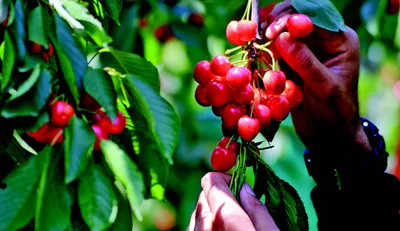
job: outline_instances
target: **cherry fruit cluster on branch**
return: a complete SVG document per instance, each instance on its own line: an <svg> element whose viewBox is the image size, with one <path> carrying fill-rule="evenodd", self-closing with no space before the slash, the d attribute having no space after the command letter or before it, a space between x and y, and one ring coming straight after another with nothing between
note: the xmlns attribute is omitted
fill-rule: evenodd
<svg viewBox="0 0 400 231"><path fill-rule="evenodd" d="M195 93L195 99L198 104L204 107L211 107L214 114L222 119L222 132L224 136L211 155L211 164L215 171L226 171L230 169L236 164L237 156L242 149L241 145L254 147L253 139L264 129L268 129L272 120L280 122L286 119L290 112L290 107L295 107L302 102L303 94L301 87L292 80L286 78L285 73L279 70L277 63L279 56L272 45L272 41L268 41L264 44L257 44L255 39L258 25L247 17L238 21L234 20L227 25L226 32L227 40L238 47L229 50L223 55L218 55L209 60L202 60L195 65L193 73L194 80L198 83ZM308 36L313 30L313 23L307 16L300 14L293 14L288 20L288 31L292 37L301 38ZM253 152L259 154L258 147ZM242 144L237 142L240 137Z"/></svg>

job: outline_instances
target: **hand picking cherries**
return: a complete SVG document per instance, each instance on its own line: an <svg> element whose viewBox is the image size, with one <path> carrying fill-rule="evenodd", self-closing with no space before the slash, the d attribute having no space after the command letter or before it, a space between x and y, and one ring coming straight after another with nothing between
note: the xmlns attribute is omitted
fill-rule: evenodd
<svg viewBox="0 0 400 231"><path fill-rule="evenodd" d="M257 33L257 23L249 19L250 11L248 7L241 21L232 20L227 26L226 35L228 42L238 46L226 51L224 55L220 54L212 58L211 61L203 60L195 65L193 73L194 80L198 83L195 93L195 99L198 104L204 107L211 107L215 115L221 118L224 137L212 153L211 158L211 164L215 171L227 171L237 164L237 156L247 153L259 154L258 143L252 142L260 131L269 127L272 121L281 122L287 118L291 107L295 107L302 103L303 97L302 88L291 79L287 79L284 72L280 71L276 60L279 56L271 45L273 41L268 41L263 44L257 44L262 39L256 39ZM312 21L304 14L292 14L288 20L288 30L290 35L295 38L305 37L312 33L313 27ZM243 143L238 143L239 137Z"/></svg>

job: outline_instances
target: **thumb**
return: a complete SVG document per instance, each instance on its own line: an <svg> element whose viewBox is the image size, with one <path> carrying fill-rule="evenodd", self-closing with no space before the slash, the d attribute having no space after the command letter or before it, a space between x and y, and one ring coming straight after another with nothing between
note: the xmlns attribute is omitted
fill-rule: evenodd
<svg viewBox="0 0 400 231"><path fill-rule="evenodd" d="M242 207L248 215L252 222L256 230L264 231L275 231L279 230L270 214L267 209L265 205L260 202L256 197L255 194L249 185L245 183L242 188L240 192L240 199Z"/></svg>
<svg viewBox="0 0 400 231"><path fill-rule="evenodd" d="M298 39L291 37L288 32L282 32L275 40L276 48L277 50L288 65L296 72L297 72L304 82L306 86L307 85L311 88L318 87L314 85L320 86L327 82L329 74L330 73L327 67L323 65L305 43Z"/></svg>

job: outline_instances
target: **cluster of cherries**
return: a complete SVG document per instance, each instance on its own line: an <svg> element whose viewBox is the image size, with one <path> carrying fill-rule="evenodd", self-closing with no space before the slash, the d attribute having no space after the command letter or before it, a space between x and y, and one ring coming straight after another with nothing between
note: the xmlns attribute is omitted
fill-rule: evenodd
<svg viewBox="0 0 400 231"><path fill-rule="evenodd" d="M52 44L49 44L48 49L46 49L42 46L41 45L31 41L29 41L28 44L28 49L30 53L35 54L35 55L40 54L43 59L47 62L48 62L51 57L52 57L54 52L54 48Z"/></svg>
<svg viewBox="0 0 400 231"><path fill-rule="evenodd" d="M254 21L243 19L239 21L232 21L227 25L226 34L228 42L242 47L241 52L245 54L240 62L232 62L228 56L218 54L209 61L205 60L201 61L194 67L193 76L198 85L195 91L195 98L198 104L205 107L211 106L214 114L222 119L222 132L224 136L211 154L211 165L217 171L227 171L235 165L240 145L236 140L240 137L245 146L254 140L261 130L268 128L272 120L280 122L287 118L291 108L299 105L303 99L302 89L294 82L286 78L285 74L270 63L277 55L266 49L268 45L264 46L258 45L254 41L257 31L257 25ZM289 33L294 37L304 37L311 33L313 29L312 21L305 15L296 14L291 16L288 21ZM264 54L270 55L269 60L263 58ZM260 65L251 65L256 62L264 62ZM252 50L254 55L249 55Z"/></svg>
<svg viewBox="0 0 400 231"><path fill-rule="evenodd" d="M27 135L42 143L50 144L52 145L60 143L64 141L63 131L75 114L75 111L72 105L62 100L56 100L52 99L49 104L50 121L41 126L39 129L33 132L27 132ZM96 137L94 145L94 150L98 151L101 150L100 144L100 140L108 140L110 134L119 134L126 128L126 119L122 113L118 112L114 121L111 120L101 108L101 106L89 95L85 93L82 99L82 103L88 103L88 108L95 110L91 125Z"/></svg>

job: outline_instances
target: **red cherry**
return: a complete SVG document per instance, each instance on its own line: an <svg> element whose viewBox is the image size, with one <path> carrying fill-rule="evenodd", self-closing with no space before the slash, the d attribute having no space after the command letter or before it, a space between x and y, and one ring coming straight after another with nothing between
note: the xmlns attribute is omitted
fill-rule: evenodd
<svg viewBox="0 0 400 231"><path fill-rule="evenodd" d="M266 72L263 78L263 82L265 87L268 92L268 93L277 94L281 94L285 89L285 84L286 78L283 72L271 70Z"/></svg>
<svg viewBox="0 0 400 231"><path fill-rule="evenodd" d="M267 127L270 123L271 118L271 114L270 110L266 105L262 104L259 104L254 106L253 116L258 119L262 127Z"/></svg>
<svg viewBox="0 0 400 231"><path fill-rule="evenodd" d="M261 129L261 125L258 119L256 118L252 118L247 115L245 115L241 117L238 122L238 132L242 140L248 141L252 141L257 135L260 131Z"/></svg>
<svg viewBox="0 0 400 231"><path fill-rule="evenodd" d="M92 125L92 127L93 130L96 135L96 139L94 145L94 150L98 151L101 150L100 141L103 140L107 140L109 139L107 131L103 129L103 128L96 124Z"/></svg>
<svg viewBox="0 0 400 231"><path fill-rule="evenodd" d="M198 13L193 13L189 15L188 19L188 23L194 26L198 27L202 27L204 23L203 16Z"/></svg>
<svg viewBox="0 0 400 231"><path fill-rule="evenodd" d="M398 0L390 0L387 2L386 9L386 13L392 15L397 14L399 12L400 6L400 1Z"/></svg>
<svg viewBox="0 0 400 231"><path fill-rule="evenodd" d="M233 97L236 103L243 105L249 104L250 103L254 100L255 94L255 92L253 88L249 83L246 87L233 90Z"/></svg>
<svg viewBox="0 0 400 231"><path fill-rule="evenodd" d="M141 18L139 22L139 28L143 29L144 28L148 25L148 19L146 18Z"/></svg>
<svg viewBox="0 0 400 231"><path fill-rule="evenodd" d="M302 38L308 36L313 30L313 24L310 18L303 14L293 14L288 18L287 22L287 26L290 36L297 38Z"/></svg>
<svg viewBox="0 0 400 231"><path fill-rule="evenodd" d="M60 143L64 141L63 130L63 128L57 127L49 126L47 131L46 134L46 139L47 137L46 143L51 144L51 143L56 144Z"/></svg>
<svg viewBox="0 0 400 231"><path fill-rule="evenodd" d="M206 61L208 60L203 60L196 64L196 65L193 72L193 76L195 81L204 87L206 87L208 83L210 83L213 79L217 78L212 73L210 67L210 62Z"/></svg>
<svg viewBox="0 0 400 231"><path fill-rule="evenodd" d="M289 106L292 107L294 107L301 103L303 99L303 94L301 88L291 80L286 80L285 89L285 90L281 95L286 98L289 102Z"/></svg>
<svg viewBox="0 0 400 231"><path fill-rule="evenodd" d="M28 44L29 48L29 52L31 52L33 54L39 54L41 52L42 48L42 46L41 45L31 41L29 41Z"/></svg>
<svg viewBox="0 0 400 231"><path fill-rule="evenodd" d="M236 20L232 21L227 25L226 32L226 36L229 42L235 45L242 45L246 43L242 41L241 41L239 37L239 35L237 31L238 21L234 21Z"/></svg>
<svg viewBox="0 0 400 231"><path fill-rule="evenodd" d="M257 24L255 21L247 20L240 20L237 26L237 32L241 41L246 42L248 42L255 38L257 31Z"/></svg>
<svg viewBox="0 0 400 231"><path fill-rule="evenodd" d="M238 126L238 122L241 117L247 113L246 109L242 106L234 104L229 104L225 106L224 106L221 113L221 117L222 121L226 128L231 129L233 129L237 127Z"/></svg>
<svg viewBox="0 0 400 231"><path fill-rule="evenodd" d="M260 104L266 104L268 96L266 91L264 89L258 88L253 91L255 91L254 102L255 105Z"/></svg>
<svg viewBox="0 0 400 231"><path fill-rule="evenodd" d="M112 123L108 130L110 134L118 134L122 132L125 129L126 125L126 119L124 115L119 111L118 111L115 119Z"/></svg>
<svg viewBox="0 0 400 231"><path fill-rule="evenodd" d="M1 26L4 28L6 28L8 24L9 17L9 13L11 12L8 11L5 19L1 22Z"/></svg>
<svg viewBox="0 0 400 231"><path fill-rule="evenodd" d="M231 67L230 63L229 58L223 55L217 55L211 60L210 65L211 72L215 75L220 76L226 76L227 72L229 71Z"/></svg>
<svg viewBox="0 0 400 231"><path fill-rule="evenodd" d="M236 161L236 157L235 153L229 150L218 147L212 152L211 159L211 164L214 170L216 171L220 171L222 172L227 171L233 167L235 165Z"/></svg>
<svg viewBox="0 0 400 231"><path fill-rule="evenodd" d="M42 143L47 143L47 132L49 129L49 124L47 121L46 123L42 125L39 129L33 132L27 132L26 134L31 137L37 141L41 142Z"/></svg>
<svg viewBox="0 0 400 231"><path fill-rule="evenodd" d="M49 44L49 46L47 52L50 58L51 57L52 57L54 50L54 48L52 44Z"/></svg>
<svg viewBox="0 0 400 231"><path fill-rule="evenodd" d="M218 117L222 116L221 115L222 109L223 108L219 107L212 106L212 111L214 114L215 115Z"/></svg>
<svg viewBox="0 0 400 231"><path fill-rule="evenodd" d="M275 96L272 96L268 98L267 105L271 112L271 118L279 122L284 121L282 120L286 119L289 114L290 110L289 108L289 104L288 100L284 97L279 95Z"/></svg>
<svg viewBox="0 0 400 231"><path fill-rule="evenodd" d="M47 62L49 61L50 57L46 52L42 51L41 53L41 57Z"/></svg>
<svg viewBox="0 0 400 231"><path fill-rule="evenodd" d="M172 31L169 25L165 24L158 27L154 30L154 35L157 39L159 42L164 43L173 38L174 38L173 32Z"/></svg>
<svg viewBox="0 0 400 231"><path fill-rule="evenodd" d="M206 88L201 86L202 85L198 85L195 91L195 99L198 104L205 107L210 106L210 105L207 98L207 92Z"/></svg>
<svg viewBox="0 0 400 231"><path fill-rule="evenodd" d="M231 140L232 139L229 137L223 137L219 142L217 146L221 148L230 150L236 154L239 152L240 145L236 140ZM229 142L230 140L232 141L230 143ZM229 146L228 147L228 142L229 144Z"/></svg>
<svg viewBox="0 0 400 231"><path fill-rule="evenodd" d="M87 110L95 112L101 108L101 106L90 94L86 93L84 93L80 101L80 105L81 104L83 108L87 109Z"/></svg>
<svg viewBox="0 0 400 231"><path fill-rule="evenodd" d="M220 107L226 104L232 100L232 92L230 87L224 82L215 81L211 81L207 86L206 90L207 92L207 97L208 101L211 105L216 107Z"/></svg>
<svg viewBox="0 0 400 231"><path fill-rule="evenodd" d="M74 114L74 110L72 106L64 101L60 100L59 100L52 104L50 108L51 114L50 122L55 125L57 126L64 127L67 125Z"/></svg>
<svg viewBox="0 0 400 231"><path fill-rule="evenodd" d="M236 133L237 129L238 128L232 129L230 129L226 128L224 124L222 122L221 124L221 128L223 136L230 137Z"/></svg>
<svg viewBox="0 0 400 231"><path fill-rule="evenodd" d="M230 87L231 86L233 88L243 88L247 86L250 82L252 78L252 74L250 70L244 67L233 67L227 72L226 77L226 81Z"/></svg>

